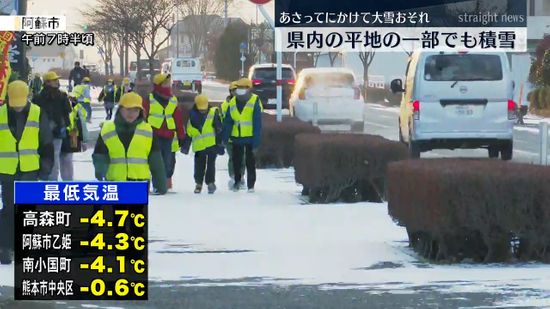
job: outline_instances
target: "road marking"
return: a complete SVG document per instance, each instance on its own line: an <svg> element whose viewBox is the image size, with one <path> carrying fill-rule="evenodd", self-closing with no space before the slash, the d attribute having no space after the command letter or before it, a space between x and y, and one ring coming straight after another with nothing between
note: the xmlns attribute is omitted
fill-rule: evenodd
<svg viewBox="0 0 550 309"><path fill-rule="evenodd" d="M537 156L538 158L539 154L540 153L536 152L523 150L517 149L513 149L514 153L518 153L531 156Z"/></svg>
<svg viewBox="0 0 550 309"><path fill-rule="evenodd" d="M365 121L365 125L366 124L378 127L385 128L393 128L393 126L384 125L368 121ZM397 129L396 127L395 129Z"/></svg>

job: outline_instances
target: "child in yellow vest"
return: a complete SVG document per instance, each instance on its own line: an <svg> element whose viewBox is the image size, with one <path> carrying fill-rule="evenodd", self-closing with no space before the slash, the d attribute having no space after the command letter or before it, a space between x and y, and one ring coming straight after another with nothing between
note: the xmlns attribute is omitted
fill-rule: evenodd
<svg viewBox="0 0 550 309"><path fill-rule="evenodd" d="M209 194L213 194L216 190L215 179L215 162L218 155L224 155L224 150L221 144L221 135L223 126L218 108L209 106L208 99L205 95L198 95L195 99L195 104L190 113L186 131L187 135L185 144L182 148L182 153L187 153L190 143L195 154L194 175L196 186L194 192L197 194L202 191L203 183L207 184Z"/></svg>

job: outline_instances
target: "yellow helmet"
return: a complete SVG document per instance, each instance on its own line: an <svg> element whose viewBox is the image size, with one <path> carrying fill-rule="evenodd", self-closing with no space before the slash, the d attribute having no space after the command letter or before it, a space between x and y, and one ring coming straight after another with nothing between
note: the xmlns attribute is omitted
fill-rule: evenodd
<svg viewBox="0 0 550 309"><path fill-rule="evenodd" d="M112 78L110 78L106 81L109 82L114 82Z"/></svg>
<svg viewBox="0 0 550 309"><path fill-rule="evenodd" d="M156 85L160 85L166 81L167 79L171 78L171 75L166 73L158 73L160 74L156 74L153 79L153 83Z"/></svg>
<svg viewBox="0 0 550 309"><path fill-rule="evenodd" d="M25 82L20 80L12 81L8 86L7 93L9 98L8 103L10 107L24 107L27 103L29 91L29 88Z"/></svg>
<svg viewBox="0 0 550 309"><path fill-rule="evenodd" d="M233 90L237 88L237 81L232 81L229 86L229 90Z"/></svg>
<svg viewBox="0 0 550 309"><path fill-rule="evenodd" d="M120 107L129 108L139 108L143 110L142 101L142 97L138 94L134 92L130 92L125 94L120 98L119 105Z"/></svg>
<svg viewBox="0 0 550 309"><path fill-rule="evenodd" d="M123 81L125 84L129 83L129 78L127 77L126 76L123 80Z"/></svg>
<svg viewBox="0 0 550 309"><path fill-rule="evenodd" d="M52 71L48 71L45 75L44 73L43 79L45 82L54 80L58 80L60 78L57 74L56 72Z"/></svg>
<svg viewBox="0 0 550 309"><path fill-rule="evenodd" d="M240 78L236 83L237 88L241 87L244 88L252 88L252 81L250 79L246 78Z"/></svg>
<svg viewBox="0 0 550 309"><path fill-rule="evenodd" d="M195 104L198 110L204 110L208 109L208 98L206 95L202 94L195 96Z"/></svg>
<svg viewBox="0 0 550 309"><path fill-rule="evenodd" d="M88 77L84 77L83 80L83 82L91 82L91 79Z"/></svg>

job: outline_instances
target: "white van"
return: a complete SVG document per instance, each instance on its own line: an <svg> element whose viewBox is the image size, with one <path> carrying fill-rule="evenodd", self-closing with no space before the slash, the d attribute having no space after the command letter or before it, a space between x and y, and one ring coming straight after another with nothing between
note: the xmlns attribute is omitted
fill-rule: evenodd
<svg viewBox="0 0 550 309"><path fill-rule="evenodd" d="M203 72L200 60L197 58L186 57L182 58L170 58L165 60L162 65L162 72L171 74L171 76L173 87L179 90L189 90L198 93L202 93L202 88Z"/></svg>
<svg viewBox="0 0 550 309"><path fill-rule="evenodd" d="M408 144L411 157L418 158L422 152L434 149L487 148L489 157L496 158L500 155L503 160L511 160L513 151L513 128L516 117L516 104L513 100L514 85L512 80L509 62L505 53L498 52L423 52L419 51L412 54L407 65L405 87L402 80L396 79L391 82L391 90L395 93L402 93L399 121L399 132L400 140Z"/></svg>

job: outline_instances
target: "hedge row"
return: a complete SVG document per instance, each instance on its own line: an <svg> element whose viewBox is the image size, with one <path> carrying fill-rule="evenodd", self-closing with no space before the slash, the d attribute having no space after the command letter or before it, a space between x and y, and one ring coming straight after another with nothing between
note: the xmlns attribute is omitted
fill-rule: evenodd
<svg viewBox="0 0 550 309"><path fill-rule="evenodd" d="M550 110L550 87L543 87L532 90L528 95L528 99L530 103L530 110L535 113L539 114L538 113Z"/></svg>
<svg viewBox="0 0 550 309"><path fill-rule="evenodd" d="M408 155L407 149L403 144L385 139L379 136L356 134L301 134L296 137L294 155L295 181L305 186L308 192L310 202L330 203L340 200L347 202L367 201L380 202L385 198L385 182L387 165L391 162L406 159Z"/></svg>
<svg viewBox="0 0 550 309"><path fill-rule="evenodd" d="M454 262L468 259L479 262L496 262L517 260L533 260L550 261L550 185L550 168L546 167L489 160L445 159L403 161L391 164L388 171L388 206L390 215L401 225L407 228L410 246L430 260Z"/></svg>
<svg viewBox="0 0 550 309"><path fill-rule="evenodd" d="M287 168L293 165L294 151L294 142L297 135L303 133L320 134L321 132L319 128L293 117L284 116L282 122L277 122L275 115L265 114L262 115L262 143L258 151L256 158L257 168Z"/></svg>

